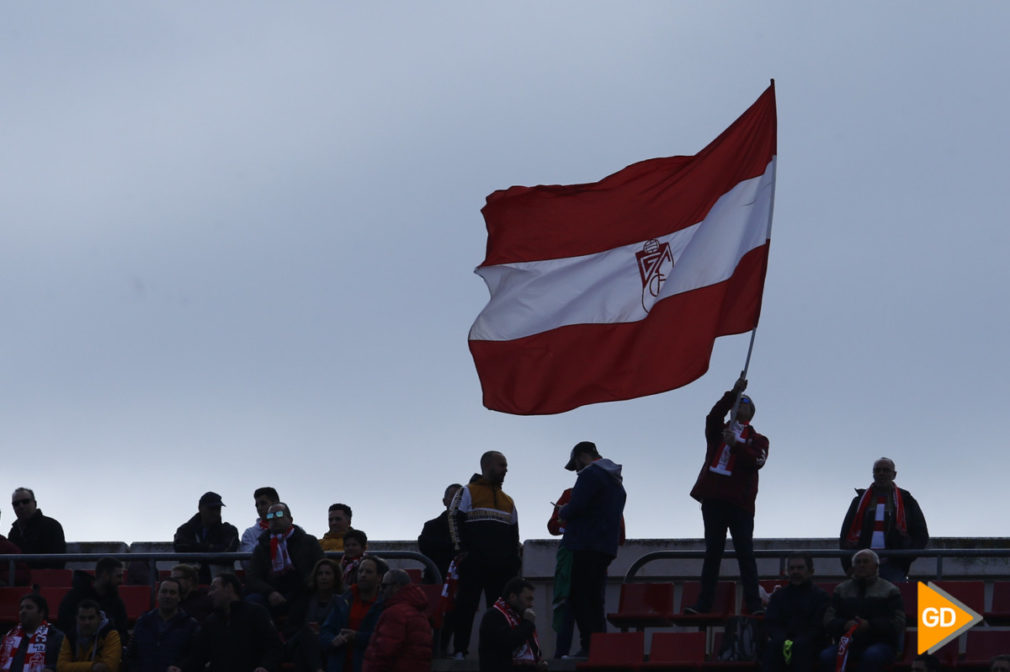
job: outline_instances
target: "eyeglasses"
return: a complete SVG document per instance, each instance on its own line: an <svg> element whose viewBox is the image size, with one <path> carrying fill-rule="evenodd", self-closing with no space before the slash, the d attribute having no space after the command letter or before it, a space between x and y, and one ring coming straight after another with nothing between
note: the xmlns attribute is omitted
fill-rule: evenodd
<svg viewBox="0 0 1010 672"><path fill-rule="evenodd" d="M285 512L281 511L271 512L267 513L265 517L267 520L274 519L280 519L285 517Z"/></svg>
<svg viewBox="0 0 1010 672"><path fill-rule="evenodd" d="M29 498L23 498L25 499L12 500L12 506L16 507L26 505L33 501Z"/></svg>

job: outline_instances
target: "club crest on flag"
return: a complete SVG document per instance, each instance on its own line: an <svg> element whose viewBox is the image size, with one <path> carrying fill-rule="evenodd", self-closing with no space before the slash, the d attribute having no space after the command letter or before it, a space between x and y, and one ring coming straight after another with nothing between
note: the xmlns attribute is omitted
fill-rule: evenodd
<svg viewBox="0 0 1010 672"><path fill-rule="evenodd" d="M661 244L655 238L644 242L643 249L635 254L642 281L642 306L647 314L658 297L663 283L672 271L674 263L669 243L665 242Z"/></svg>

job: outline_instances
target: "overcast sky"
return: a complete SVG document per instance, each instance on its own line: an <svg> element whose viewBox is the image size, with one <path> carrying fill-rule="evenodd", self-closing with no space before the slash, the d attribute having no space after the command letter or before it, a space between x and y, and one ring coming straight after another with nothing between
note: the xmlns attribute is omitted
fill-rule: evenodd
<svg viewBox="0 0 1010 672"><path fill-rule="evenodd" d="M918 498L934 536L1007 536L1004 507L990 504L1005 491L1009 465L1001 412L1010 405L1008 385L1010 230L1007 217L1010 4L926 2L848 3L742 2L283 3L244 1L208 3L7 3L0 11L0 311L0 446L4 459L0 488L33 487L42 511L62 521L70 540L168 540L208 489L223 494L226 518L242 529L253 522L252 491L273 484L309 533L322 535L329 503L352 505L355 525L376 539L410 539L440 510L444 485L469 479L483 450L498 449L510 459L505 488L517 501L522 539L545 537L551 502L574 480L562 467L573 444L587 438L624 468L630 538L701 537L701 513L688 494L704 458L703 417L743 367L749 335L719 339L707 375L677 391L545 417L511 416L485 410L465 336L488 294L474 268L484 257L485 232L480 210L488 193L511 186L595 181L637 160L697 152L745 110L775 78L778 97L778 186L764 305L750 372L756 427L772 441L757 503L756 537L836 536L854 488L870 484L872 462L883 454L896 460L899 484ZM0 500L4 532L13 518L8 500Z"/></svg>

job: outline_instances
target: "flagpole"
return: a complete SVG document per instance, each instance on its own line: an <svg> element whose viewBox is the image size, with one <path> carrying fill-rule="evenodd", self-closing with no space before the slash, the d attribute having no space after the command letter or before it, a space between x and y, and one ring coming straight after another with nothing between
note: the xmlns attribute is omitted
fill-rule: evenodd
<svg viewBox="0 0 1010 672"><path fill-rule="evenodd" d="M768 223L766 233L766 240L770 240L770 235L773 218L775 201L775 192L777 181L777 150L773 159L772 170L772 191L770 201L770 205ZM751 336L745 362L745 366L741 372L740 378L746 380L755 340L757 328L757 323L751 332ZM741 392L738 392L735 399L731 414L731 422L735 421L738 409ZM769 84L774 87L775 81L772 77Z"/></svg>

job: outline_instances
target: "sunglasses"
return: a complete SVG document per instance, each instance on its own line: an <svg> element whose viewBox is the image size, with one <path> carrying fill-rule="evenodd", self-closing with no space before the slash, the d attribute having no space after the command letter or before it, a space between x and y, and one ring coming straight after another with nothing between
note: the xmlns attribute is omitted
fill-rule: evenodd
<svg viewBox="0 0 1010 672"><path fill-rule="evenodd" d="M25 498L12 501L12 506L21 506L29 504L32 500L29 498Z"/></svg>
<svg viewBox="0 0 1010 672"><path fill-rule="evenodd" d="M281 511L276 512L271 512L267 513L265 517L267 520L274 519L280 519L285 517L285 512Z"/></svg>

